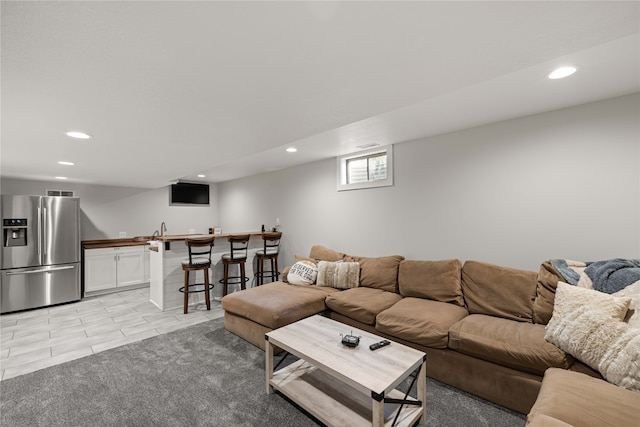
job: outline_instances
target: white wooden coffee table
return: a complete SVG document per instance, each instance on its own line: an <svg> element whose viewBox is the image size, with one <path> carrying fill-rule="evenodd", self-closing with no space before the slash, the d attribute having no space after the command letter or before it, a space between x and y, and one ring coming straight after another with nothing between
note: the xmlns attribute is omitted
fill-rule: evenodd
<svg viewBox="0 0 640 427"><path fill-rule="evenodd" d="M392 426L412 426L418 421L426 423L426 354L417 350L392 341L390 345L372 352L368 346L385 338L380 337L321 316L316 315L267 333L265 347L266 390L268 394L279 391L325 424L333 426ZM274 372L273 354L275 345L300 358L296 362ZM414 371L419 371L417 375L417 399L407 396L395 388ZM353 334L361 337L359 345L352 349L341 344L341 335Z"/></svg>

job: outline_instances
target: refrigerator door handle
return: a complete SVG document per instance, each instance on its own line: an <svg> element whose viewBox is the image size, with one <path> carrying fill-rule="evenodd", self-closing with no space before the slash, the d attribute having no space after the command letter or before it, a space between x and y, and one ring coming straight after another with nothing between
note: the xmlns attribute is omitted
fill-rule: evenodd
<svg viewBox="0 0 640 427"><path fill-rule="evenodd" d="M42 264L42 255L41 257L42 249L42 221L41 208L37 207L37 251L40 264L41 262Z"/></svg>
<svg viewBox="0 0 640 427"><path fill-rule="evenodd" d="M12 271L6 272L7 276L15 275L30 274L42 273L73 269L76 268L72 265L66 265L68 266L63 266L51 268L42 269L34 270L28 270Z"/></svg>
<svg viewBox="0 0 640 427"><path fill-rule="evenodd" d="M47 209L43 207L42 225L43 223L43 232L42 239L44 244L43 247L43 256L47 254L47 224L47 219L48 221L47 214Z"/></svg>

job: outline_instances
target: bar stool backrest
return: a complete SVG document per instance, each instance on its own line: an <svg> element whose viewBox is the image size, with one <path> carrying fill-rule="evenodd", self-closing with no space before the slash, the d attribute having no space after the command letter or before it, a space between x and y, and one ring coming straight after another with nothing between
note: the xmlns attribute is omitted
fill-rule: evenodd
<svg viewBox="0 0 640 427"><path fill-rule="evenodd" d="M189 267L195 267L209 265L211 264L211 254L215 239L213 236L208 238L186 238L184 243L188 246L189 258Z"/></svg>
<svg viewBox="0 0 640 427"><path fill-rule="evenodd" d="M267 232L262 235L264 245L263 249L265 255L279 255L279 249L280 241L282 233L280 232Z"/></svg>
<svg viewBox="0 0 640 427"><path fill-rule="evenodd" d="M228 236L228 240L230 243L230 255L232 260L246 260L248 256L248 248L250 237L250 233L245 235L232 235Z"/></svg>

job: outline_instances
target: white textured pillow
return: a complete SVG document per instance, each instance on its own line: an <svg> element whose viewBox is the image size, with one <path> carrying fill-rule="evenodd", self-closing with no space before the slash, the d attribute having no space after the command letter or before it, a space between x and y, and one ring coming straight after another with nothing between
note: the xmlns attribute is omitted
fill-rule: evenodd
<svg viewBox="0 0 640 427"><path fill-rule="evenodd" d="M640 280L611 295L618 297L627 297L631 298L631 300L625 321L630 325L637 328L640 328Z"/></svg>
<svg viewBox="0 0 640 427"><path fill-rule="evenodd" d="M555 317L559 318L569 316L578 307L585 306L591 309L596 309L601 311L610 317L617 320L624 320L626 314L631 301L629 297L617 297L591 289L582 288L568 284L564 282L558 282L556 291L552 318Z"/></svg>
<svg viewBox="0 0 640 427"><path fill-rule="evenodd" d="M303 260L295 263L290 269L287 275L287 280L289 284L301 286L312 285L315 283L317 277L318 269L314 263L310 261Z"/></svg>
<svg viewBox="0 0 640 427"><path fill-rule="evenodd" d="M358 287L360 279L360 264L357 262L333 262L319 261L318 266L317 286L328 286L341 289L346 289Z"/></svg>
<svg viewBox="0 0 640 427"><path fill-rule="evenodd" d="M632 327L622 321L614 319L603 312L585 305L579 306L573 305L574 309L566 316L562 317L556 316L555 312L548 324L545 339L578 359L592 368L598 370L607 381L630 390L640 391L640 329Z"/></svg>

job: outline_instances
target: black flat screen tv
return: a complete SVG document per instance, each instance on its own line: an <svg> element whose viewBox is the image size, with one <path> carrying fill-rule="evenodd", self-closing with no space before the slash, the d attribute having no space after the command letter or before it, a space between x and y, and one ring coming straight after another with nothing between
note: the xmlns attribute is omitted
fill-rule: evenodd
<svg viewBox="0 0 640 427"><path fill-rule="evenodd" d="M210 205L209 194L209 184L202 184L181 182L170 185L170 205Z"/></svg>

